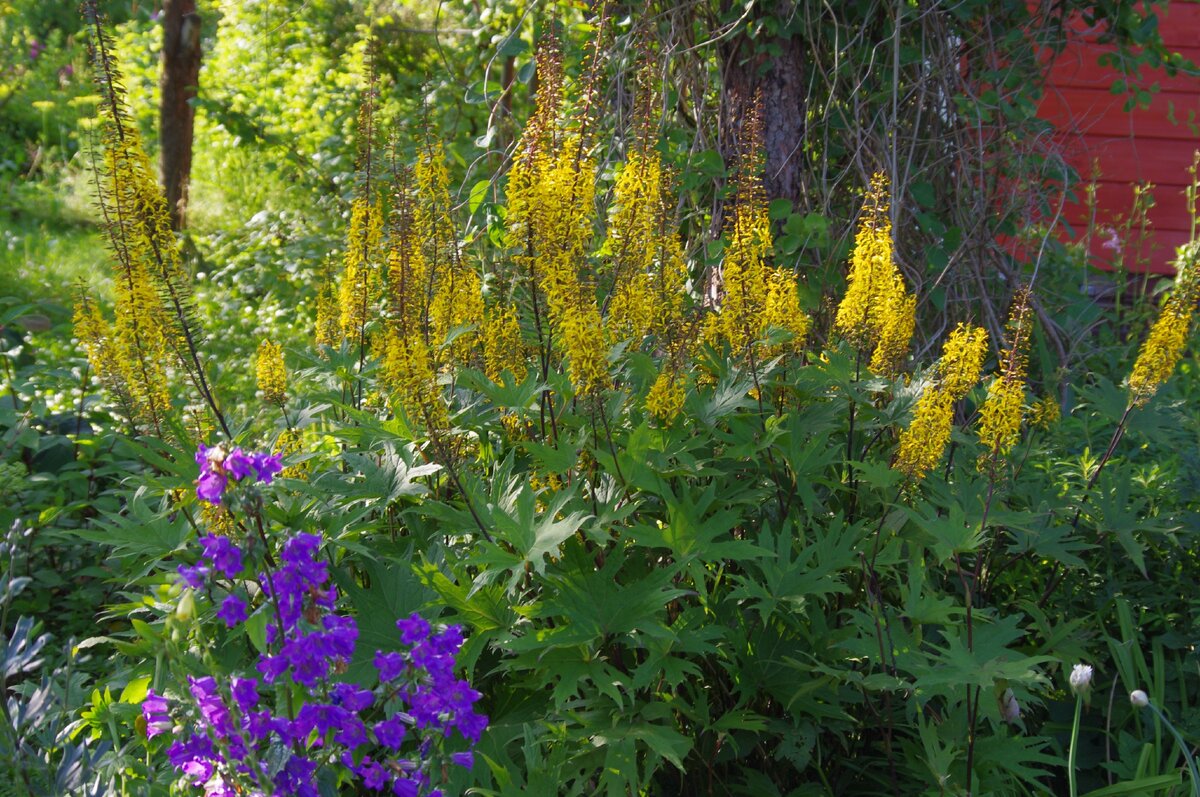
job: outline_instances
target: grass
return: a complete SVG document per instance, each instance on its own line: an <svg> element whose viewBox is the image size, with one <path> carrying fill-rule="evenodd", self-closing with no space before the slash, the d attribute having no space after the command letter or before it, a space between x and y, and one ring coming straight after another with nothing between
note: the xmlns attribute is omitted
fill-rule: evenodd
<svg viewBox="0 0 1200 797"><path fill-rule="evenodd" d="M107 257L104 241L88 206L87 184L80 179L52 186L42 183L18 182L0 190L0 295L42 305L46 314L54 318L70 315L75 285L82 280L103 296L109 291Z"/></svg>

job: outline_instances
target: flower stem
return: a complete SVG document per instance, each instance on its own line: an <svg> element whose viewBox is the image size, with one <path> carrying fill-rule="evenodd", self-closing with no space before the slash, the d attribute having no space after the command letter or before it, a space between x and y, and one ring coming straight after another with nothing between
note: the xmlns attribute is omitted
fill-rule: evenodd
<svg viewBox="0 0 1200 797"><path fill-rule="evenodd" d="M1079 729L1081 722L1082 703L1083 699L1082 695L1077 695L1068 758L1068 771L1069 793L1070 797L1077 797L1078 793L1076 778L1076 761Z"/></svg>
<svg viewBox="0 0 1200 797"><path fill-rule="evenodd" d="M1176 741L1186 760L1191 778L1193 795L1200 796L1200 780L1195 761L1186 742L1161 710L1154 703L1149 703L1148 706L1170 731Z"/></svg>

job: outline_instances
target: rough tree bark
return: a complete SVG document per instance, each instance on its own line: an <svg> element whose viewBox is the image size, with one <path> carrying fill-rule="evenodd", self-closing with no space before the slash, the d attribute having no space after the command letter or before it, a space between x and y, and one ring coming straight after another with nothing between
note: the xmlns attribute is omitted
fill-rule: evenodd
<svg viewBox="0 0 1200 797"><path fill-rule="evenodd" d="M746 110L757 95L761 96L765 163L765 188L768 201L781 198L791 200L798 206L803 206L804 162L801 146L805 128L807 85L807 72L802 39L798 36L781 35L769 40L751 39L745 32L731 38L722 49L722 92L720 102L719 130L721 153L727 165L732 166L737 162L738 136ZM772 15L784 31L791 15L796 13L797 3L784 1L769 5L759 13Z"/></svg>
<svg viewBox="0 0 1200 797"><path fill-rule="evenodd" d="M161 77L160 142L162 179L173 229L182 229L186 223L186 212L192 157L194 120L194 109L189 100L196 96L201 58L200 37L200 18L196 11L195 0L163 0L163 65Z"/></svg>

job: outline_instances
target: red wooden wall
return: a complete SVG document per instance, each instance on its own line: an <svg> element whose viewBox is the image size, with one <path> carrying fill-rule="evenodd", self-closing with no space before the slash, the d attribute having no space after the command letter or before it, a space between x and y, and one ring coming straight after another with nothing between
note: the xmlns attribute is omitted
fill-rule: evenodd
<svg viewBox="0 0 1200 797"><path fill-rule="evenodd" d="M1122 218L1128 218L1133 201L1133 186L1139 182L1152 182L1155 205L1149 212L1150 237L1138 253L1136 241L1122 241L1126 268L1135 268L1134 261L1143 258L1149 271L1170 274L1174 250L1189 238L1190 218L1183 192L1191 179L1188 173L1196 149L1200 148L1200 78L1181 76L1169 78L1160 70L1144 70L1145 84L1157 81L1160 88L1147 108L1123 109L1127 95L1110 93L1118 74L1113 69L1097 65L1097 57L1109 48L1095 43L1095 34L1080 24L1067 47L1051 66L1047 88L1038 115L1056 126L1055 142L1067 160L1085 179L1092 173L1094 160L1098 160L1101 174L1096 191L1096 229L1120 228ZM1175 0L1158 12L1162 36L1167 47L1200 65L1200 3ZM1115 253L1109 232L1096 232L1089 246L1095 262L1103 266L1113 266ZM1082 201L1065 205L1064 214L1078 238L1087 229L1089 211Z"/></svg>

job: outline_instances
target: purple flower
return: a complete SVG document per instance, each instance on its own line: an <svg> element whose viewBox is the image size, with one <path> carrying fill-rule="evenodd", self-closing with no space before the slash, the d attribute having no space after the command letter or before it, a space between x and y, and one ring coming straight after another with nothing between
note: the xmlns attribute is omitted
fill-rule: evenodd
<svg viewBox="0 0 1200 797"><path fill-rule="evenodd" d="M474 758L472 751L452 753L451 757L452 763L469 770L473 768Z"/></svg>
<svg viewBox="0 0 1200 797"><path fill-rule="evenodd" d="M388 775L387 770L377 762L366 756L359 766L355 768L356 773L362 778L363 786L369 789L378 791L383 789L387 785Z"/></svg>
<svg viewBox="0 0 1200 797"><path fill-rule="evenodd" d="M250 455L248 455L240 448L234 448L225 459L223 465L225 469L236 481L240 481L253 473L253 463Z"/></svg>
<svg viewBox="0 0 1200 797"><path fill-rule="evenodd" d="M374 665L378 671L380 680L385 682L393 680L400 676L404 671L406 665L402 654L395 652L387 652L377 651L373 661Z"/></svg>
<svg viewBox="0 0 1200 797"><path fill-rule="evenodd" d="M377 742L381 745L395 750L399 750L403 741L407 727L398 714L388 719L376 723L373 728Z"/></svg>
<svg viewBox="0 0 1200 797"><path fill-rule="evenodd" d="M284 767L276 776L274 782L277 790L277 794L298 797L320 797L315 784L315 778L316 764L308 759L293 754Z"/></svg>
<svg viewBox="0 0 1200 797"><path fill-rule="evenodd" d="M418 797L419 793L419 784L416 780L407 777L403 778L398 778L394 781L393 788L393 792L396 797Z"/></svg>
<svg viewBox="0 0 1200 797"><path fill-rule="evenodd" d="M205 793L204 797L238 797L238 791L231 785L226 782L223 777L219 776L205 785Z"/></svg>
<svg viewBox="0 0 1200 797"><path fill-rule="evenodd" d="M263 483L270 484L274 476L282 471L282 455L266 453L251 454L251 463L257 474L258 480Z"/></svg>
<svg viewBox="0 0 1200 797"><path fill-rule="evenodd" d="M221 498L227 484L227 479L224 474L216 471L207 470L202 471L197 481L197 497L201 500L216 505L221 504Z"/></svg>
<svg viewBox="0 0 1200 797"><path fill-rule="evenodd" d="M233 678L231 689L233 699L241 712L246 713L256 706L259 700L257 680L252 678Z"/></svg>
<svg viewBox="0 0 1200 797"><path fill-rule="evenodd" d="M398 620L396 624L401 633L401 642L406 645L413 645L428 638L430 631L430 625L418 614L414 612L409 618Z"/></svg>
<svg viewBox="0 0 1200 797"><path fill-rule="evenodd" d="M214 749L212 743L206 735L195 735L188 738L176 741L168 748L168 758L173 766L193 778L197 785L201 784L211 776L215 757Z"/></svg>
<svg viewBox="0 0 1200 797"><path fill-rule="evenodd" d="M486 730L488 723L488 716L477 713L472 710L457 717L457 727L464 737L474 743L478 743L484 730Z"/></svg>
<svg viewBox="0 0 1200 797"><path fill-rule="evenodd" d="M248 615L246 603L241 597L235 594L229 594L223 601L217 612L217 617L225 622L226 626L231 628L247 619Z"/></svg>
<svg viewBox="0 0 1200 797"><path fill-rule="evenodd" d="M211 676L206 676L199 679L189 676L190 691L204 721L218 739L225 739L232 735L234 731L232 722L227 709L218 691L215 679Z"/></svg>
<svg viewBox="0 0 1200 797"><path fill-rule="evenodd" d="M147 694L142 704L142 713L145 721L147 738L152 738L156 735L170 730L173 724L168 712L169 704L167 700L150 689Z"/></svg>
<svg viewBox="0 0 1200 797"><path fill-rule="evenodd" d="M29 60L33 61L37 60L41 53L46 49L45 45L35 40L31 40L29 47Z"/></svg>
<svg viewBox="0 0 1200 797"><path fill-rule="evenodd" d="M371 690L363 689L353 684L344 682L334 686L330 693L333 701L351 711L362 711L370 707L374 702L374 694Z"/></svg>
<svg viewBox="0 0 1200 797"><path fill-rule="evenodd" d="M177 572L183 582L189 587L193 589L200 589L205 586L210 569L207 565L202 562L193 566L183 565L178 565Z"/></svg>
<svg viewBox="0 0 1200 797"><path fill-rule="evenodd" d="M215 535L204 535L199 540L204 550L204 556L218 572L231 579L237 576L243 568L242 551L228 538Z"/></svg>

